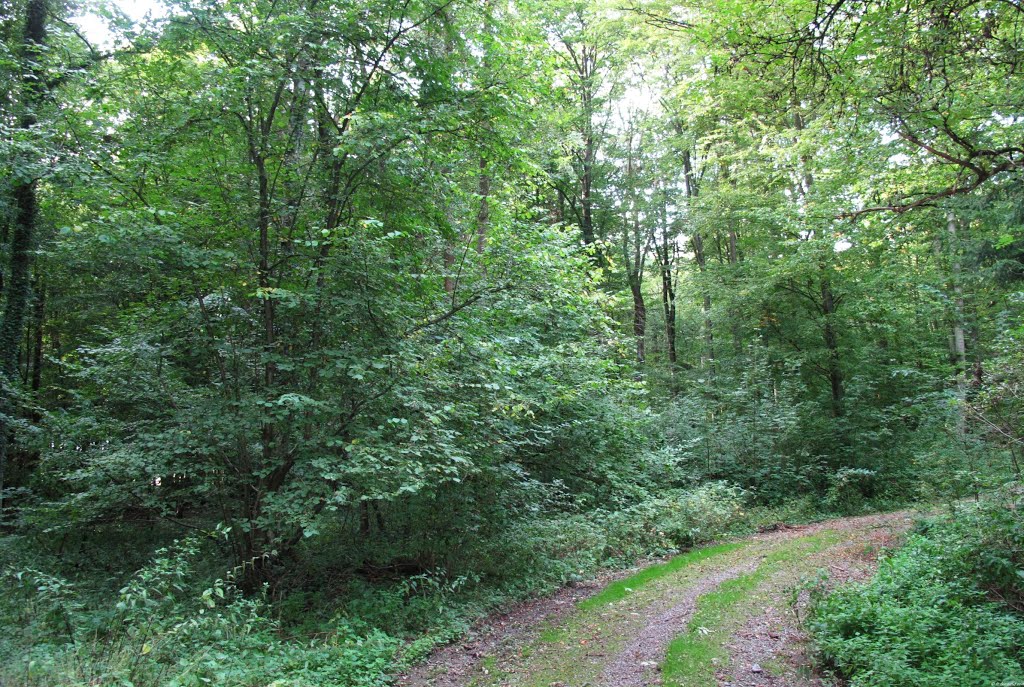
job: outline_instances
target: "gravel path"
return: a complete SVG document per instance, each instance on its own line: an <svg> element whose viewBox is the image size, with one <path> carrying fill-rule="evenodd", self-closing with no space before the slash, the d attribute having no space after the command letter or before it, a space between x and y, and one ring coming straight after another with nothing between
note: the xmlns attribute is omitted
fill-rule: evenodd
<svg viewBox="0 0 1024 687"><path fill-rule="evenodd" d="M490 617L478 623L472 628L469 636L462 641L439 649L432 654L427 661L400 675L397 680L397 685L415 687L464 687L479 669L479 665L485 657L515 652L517 648L535 638L541 625L558 621L575 610L577 603L597 593L608 584L633 574L637 569L607 571L596 578L580 584L564 587L551 595L518 604L505 612Z"/></svg>
<svg viewBox="0 0 1024 687"><path fill-rule="evenodd" d="M618 653L608 664L601 676L600 684L604 687L642 687L658 683L658 668L670 643L676 636L685 631L695 609L697 600L700 596L715 589L723 582L753 571L757 566L757 560L748 560L742 564L705 576L687 590L681 602L662 614L652 619L624 650Z"/></svg>
<svg viewBox="0 0 1024 687"><path fill-rule="evenodd" d="M643 687L661 684L660 665L672 640L685 631L701 596L717 589L723 582L756 571L766 555L785 542L834 531L835 543L772 572L751 596L740 624L731 630L727 644L728 659L716 669L718 687L820 687L822 682L808 667L811 663L806 638L800 629L799 615L807 609L807 591L799 593L796 607L790 601L804 579L826 569L829 586L866 577L875 569L879 550L895 545L913 520L907 512L833 520L806 526L778 528L749 538L739 552L715 558L648 586L640 592L597 612L579 610L577 604L611 582L634 573L636 569L608 573L591 582L562 589L550 597L530 601L480 623L466 640L435 652L426 662L397 678L401 687L513 687L539 684L548 687ZM542 629L577 628L579 635L568 631L561 644L541 639Z"/></svg>
<svg viewBox="0 0 1024 687"><path fill-rule="evenodd" d="M847 534L842 543L811 556L800 569L785 571L769 580L764 589L765 601L759 612L751 614L745 624L736 630L727 646L730 656L729 664L718 671L718 684L722 687L822 687L823 681L809 669L813 662L807 637L800 627L799 619L808 611L809 593L806 589L799 593L795 608L791 601L792 595L807 575L808 569L827 572L827 588L868 578L877 566L878 555L882 550L895 546L913 521L905 512L835 521L813 526L819 532L824 526Z"/></svg>

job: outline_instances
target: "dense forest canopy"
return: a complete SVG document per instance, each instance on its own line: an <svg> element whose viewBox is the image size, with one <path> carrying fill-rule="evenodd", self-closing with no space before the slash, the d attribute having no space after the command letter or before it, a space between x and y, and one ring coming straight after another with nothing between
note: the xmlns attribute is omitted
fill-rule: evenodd
<svg viewBox="0 0 1024 687"><path fill-rule="evenodd" d="M960 498L1019 474L1024 368L1024 7L1016 0L706 0L701 2L573 0L168 0L137 21L113 3L7 0L0 4L0 553L17 569L113 598L148 560L199 560L182 579L230 576L234 612L261 594L275 604L322 591L327 578L353 618L375 586L410 579L529 592L528 579L564 582L584 563L557 564L585 550L597 561L690 546L733 507L790 505L836 512L935 498ZM402 618L402 628L369 623L397 635L435 620ZM23 650L11 639L0 662Z"/></svg>

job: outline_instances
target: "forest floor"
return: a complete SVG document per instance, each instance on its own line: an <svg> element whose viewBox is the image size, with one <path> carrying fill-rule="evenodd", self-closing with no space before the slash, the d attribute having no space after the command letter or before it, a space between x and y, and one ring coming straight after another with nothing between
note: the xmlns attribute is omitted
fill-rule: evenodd
<svg viewBox="0 0 1024 687"><path fill-rule="evenodd" d="M649 685L688 687L812 687L830 684L814 670L807 639L799 626L812 588L866 578L875 568L880 550L894 546L912 523L911 513L903 512L833 520L805 526L784 526L741 540L698 549L652 566L615 574L565 589L549 597L528 602L481 623L467 639L434 653L425 663L399 677L398 684L407 687L637 687Z"/></svg>

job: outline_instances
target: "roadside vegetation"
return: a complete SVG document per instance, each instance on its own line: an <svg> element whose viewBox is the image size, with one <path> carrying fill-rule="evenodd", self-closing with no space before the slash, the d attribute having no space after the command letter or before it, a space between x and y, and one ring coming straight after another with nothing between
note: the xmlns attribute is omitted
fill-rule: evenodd
<svg viewBox="0 0 1024 687"><path fill-rule="evenodd" d="M852 687L1000 685L1024 682L1024 546L1024 521L1019 511L1021 496L1016 490L977 504L959 505L953 513L922 520L902 548L883 559L876 575L865 583L848 586L816 600L808 625L827 667L847 678Z"/></svg>
<svg viewBox="0 0 1024 687"><path fill-rule="evenodd" d="M785 524L934 504L959 504L1021 480L1024 406L1024 10L1009 0L787 0L781 3L584 0L7 0L0 4L0 685L62 687L101 685L380 687L492 611L611 570L654 564L587 602L607 609L745 551L733 538ZM992 508L923 529L865 590L882 614L863 627L848 624L860 599L842 590L815 615L824 652L837 671L864 682L879 669L954 670L929 642L963 613L963 635L948 634L950 646L977 645L977 674L989 679L1019 660L1016 510ZM900 624L902 609L936 625L928 635ZM906 660L883 659L882 648L905 649Z"/></svg>

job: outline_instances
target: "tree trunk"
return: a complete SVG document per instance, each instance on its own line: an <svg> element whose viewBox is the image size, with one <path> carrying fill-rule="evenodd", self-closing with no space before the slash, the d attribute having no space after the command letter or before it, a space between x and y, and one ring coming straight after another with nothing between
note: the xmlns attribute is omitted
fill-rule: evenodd
<svg viewBox="0 0 1024 687"><path fill-rule="evenodd" d="M706 282L702 286L702 309L704 316L704 350L701 361L701 367L710 369L714 374L715 358L713 328L711 316L712 300ZM699 195L698 181L693 166L692 156L690 150L684 150L682 157L683 164L685 195L690 203ZM705 277L707 260L705 246L705 238L700 232L695 231L691 239L695 261L704 281Z"/></svg>
<svg viewBox="0 0 1024 687"><path fill-rule="evenodd" d="M968 376L964 319L964 296L961 271L960 252L956 217L953 211L947 211L947 229L950 245L950 277L953 296L953 322L950 353L954 366L954 372L957 388L957 396L960 405L957 416L957 435L962 438L966 430L966 410L965 406Z"/></svg>
<svg viewBox="0 0 1024 687"><path fill-rule="evenodd" d="M673 271L674 265L674 246L667 214L668 197L664 192L662 196L661 213L662 240L659 248L657 241L653 244L658 258L661 281L662 302L665 325L666 349L671 375L674 383L677 360L676 333L676 297Z"/></svg>
<svg viewBox="0 0 1024 687"><path fill-rule="evenodd" d="M15 410L13 387L17 373L19 352L31 291L32 252L38 218L37 182L33 180L15 180L13 194L15 214L10 243L10 261L5 288L6 302L0 326L0 526L4 523L5 506L4 497L9 447L10 420ZM29 0L26 9L26 21L23 46L26 71L23 80L23 112L19 119L19 128L30 131L37 123L36 109L41 104L45 87L39 56L46 38L46 22L48 9L46 0Z"/></svg>
<svg viewBox="0 0 1024 687"><path fill-rule="evenodd" d="M601 267L605 261L597 242L593 212L593 192L598 143L594 125L595 109L594 99L595 93L594 72L597 62L596 48L585 44L578 47L577 53L567 43L566 46L574 55L573 61L576 72L575 77L579 85L580 102L582 118L581 134L583 145L580 157L580 229L584 245L591 250L593 263L597 267Z"/></svg>
<svg viewBox="0 0 1024 687"><path fill-rule="evenodd" d="M271 287L270 266L270 252L271 194L269 177L262 152L257 152L253 161L257 171L258 187L258 236L259 247L257 284L264 293L261 299L264 356L263 367L263 385L266 393L270 395L275 384L276 365L273 360L275 349L275 313L274 300L268 291ZM263 469L268 469L271 464L275 437L275 426L271 420L263 420L261 435ZM259 494L256 495L255 512L259 511Z"/></svg>
<svg viewBox="0 0 1024 687"><path fill-rule="evenodd" d="M633 330L636 341L636 353L638 363L643 364L646 358L645 348L646 326L646 307L642 290L642 275L638 275L630 280L630 285L633 301Z"/></svg>
<svg viewBox="0 0 1024 687"><path fill-rule="evenodd" d="M964 297L961 276L961 267L958 242L957 227L957 219L951 210L947 215L947 231L949 235L951 260L951 276L954 310L951 355L956 368L956 376L960 385L966 369L966 351L964 317Z"/></svg>
<svg viewBox="0 0 1024 687"><path fill-rule="evenodd" d="M665 323L666 347L668 361L673 374L677 363L676 330L676 312L675 293L672 276L672 264L669 255L670 248L666 237L660 261L660 266L662 285L662 300Z"/></svg>
<svg viewBox="0 0 1024 687"><path fill-rule="evenodd" d="M581 181L581 195L580 199L582 211L581 226L581 232L584 244L595 252L593 259L596 265L600 266L602 261L596 243L596 237L594 228L592 191L594 170L595 146L592 132L588 132L585 138L585 148Z"/></svg>
<svg viewBox="0 0 1024 687"><path fill-rule="evenodd" d="M637 136L637 148L633 149L635 132L631 121L628 136L626 176L627 180L626 209L627 213L623 218L623 239L622 246L627 280L631 291L633 303L633 331L635 339L637 362L644 365L646 358L646 306L642 288L646 257L653 230L646 231L642 228L640 202L637 191L639 183L637 177L640 170L635 161L640 155L641 136Z"/></svg>
<svg viewBox="0 0 1024 687"><path fill-rule="evenodd" d="M731 331L733 342L734 351L737 358L741 355L743 348L741 326L741 320L734 308L730 309ZM737 278L735 272L735 268L739 264L740 260L738 249L738 234L734 229L730 229L728 233L728 262L732 271L733 279Z"/></svg>
<svg viewBox="0 0 1024 687"><path fill-rule="evenodd" d="M705 283L702 287L703 296L702 301L702 309L704 316L704 353L702 357L702 366L714 372L715 360L713 325L711 314L712 303L710 293ZM706 258L704 238L699 232L693 235L692 240L695 261L702 276L702 280L706 278Z"/></svg>
<svg viewBox="0 0 1024 687"><path fill-rule="evenodd" d="M841 417L843 410L842 405L844 394L843 374L841 369L838 336L835 328L834 317L836 310L836 302L829 278L822 278L821 285L822 312L824 317L823 336L827 352L827 367L830 390L832 416L836 418Z"/></svg>
<svg viewBox="0 0 1024 687"><path fill-rule="evenodd" d="M44 340L45 310L45 292L37 278L33 288L34 294L32 336L29 380L30 388L34 394L40 391L42 379ZM38 421L39 418L37 414L34 420Z"/></svg>
<svg viewBox="0 0 1024 687"><path fill-rule="evenodd" d="M476 249L477 253L482 255L485 250L490 221L489 210L489 199L491 179L487 171L487 161L482 155L479 162L478 194L480 197L480 204L477 215L477 234Z"/></svg>
<svg viewBox="0 0 1024 687"><path fill-rule="evenodd" d="M455 279L452 273L456 260L453 246L451 240L446 240L444 248L443 258L444 274L444 289L447 294L453 295L456 287Z"/></svg>

